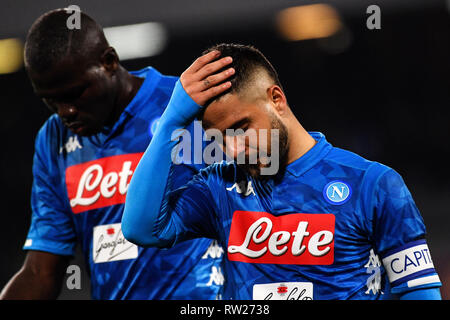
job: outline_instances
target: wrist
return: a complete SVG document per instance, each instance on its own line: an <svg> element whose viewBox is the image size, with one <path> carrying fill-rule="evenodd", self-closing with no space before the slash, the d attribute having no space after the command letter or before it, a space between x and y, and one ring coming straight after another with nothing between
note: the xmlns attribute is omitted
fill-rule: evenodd
<svg viewBox="0 0 450 320"><path fill-rule="evenodd" d="M167 107L162 116L160 120L160 125L167 126L173 129L184 128L192 122L203 107L197 104L189 95L184 89L182 85L180 80L178 80L175 85L173 92Z"/></svg>

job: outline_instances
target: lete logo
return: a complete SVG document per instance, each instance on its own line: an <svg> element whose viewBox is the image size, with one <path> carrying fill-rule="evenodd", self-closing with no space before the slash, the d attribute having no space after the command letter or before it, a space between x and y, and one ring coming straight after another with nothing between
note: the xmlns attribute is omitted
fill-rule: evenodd
<svg viewBox="0 0 450 320"><path fill-rule="evenodd" d="M334 262L334 240L335 218L333 214L309 214L299 213L277 216L264 212L236 211L233 216L228 243L228 260L252 263L289 264L310 265L328 265Z"/></svg>
<svg viewBox="0 0 450 320"><path fill-rule="evenodd" d="M129 182L134 171L143 153L136 153L113 156L99 159L72 166L66 169L66 184L71 207L74 214L98 208L117 204L124 203Z"/></svg>

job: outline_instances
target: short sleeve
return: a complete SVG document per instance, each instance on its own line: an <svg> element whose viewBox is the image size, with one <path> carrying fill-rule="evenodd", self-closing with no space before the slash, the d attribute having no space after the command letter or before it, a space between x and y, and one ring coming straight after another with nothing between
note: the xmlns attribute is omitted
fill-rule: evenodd
<svg viewBox="0 0 450 320"><path fill-rule="evenodd" d="M380 253L391 287L392 293L401 293L421 288L440 287L441 283L434 267L430 252L425 238L426 230L423 219L413 199L411 194L400 175L392 169L388 169L380 177L375 185L374 200L374 221L373 238L375 242L376 250Z"/></svg>
<svg viewBox="0 0 450 320"><path fill-rule="evenodd" d="M36 250L43 251L60 255L74 255L76 244L76 235L74 230L73 221L63 199L65 192L62 188L62 179L56 163L55 155L57 151L57 146L50 147L51 133L49 127L50 125L48 121L40 131L36 139L35 148L35 152L33 160L33 180L31 196L31 203L32 215L30 228L23 249L26 250Z"/></svg>
<svg viewBox="0 0 450 320"><path fill-rule="evenodd" d="M381 176L375 186L374 199L374 234L373 236L378 252L382 252L405 244L409 242L425 236L426 231L423 219L413 199L411 194L400 175L390 168Z"/></svg>

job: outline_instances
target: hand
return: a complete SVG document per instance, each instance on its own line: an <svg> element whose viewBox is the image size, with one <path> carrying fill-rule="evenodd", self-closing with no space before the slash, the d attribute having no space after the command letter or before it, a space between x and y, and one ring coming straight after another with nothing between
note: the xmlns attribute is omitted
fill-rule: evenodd
<svg viewBox="0 0 450 320"><path fill-rule="evenodd" d="M231 57L226 57L216 60L221 54L219 51L215 50L208 53L196 59L193 63L180 77L180 81L187 94L199 105L203 106L208 101L231 87L231 81L222 82L234 74L235 70L233 68L229 68L221 72L216 74L217 71L222 69L233 61Z"/></svg>

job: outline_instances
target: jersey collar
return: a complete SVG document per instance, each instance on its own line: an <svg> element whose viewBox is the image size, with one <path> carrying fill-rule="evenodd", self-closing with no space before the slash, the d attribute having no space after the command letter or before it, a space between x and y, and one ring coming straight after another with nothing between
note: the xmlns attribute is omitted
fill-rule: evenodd
<svg viewBox="0 0 450 320"><path fill-rule="evenodd" d="M151 67L147 67L138 71L130 71L130 74L145 79L135 96L132 100L127 106L124 110L124 112L134 116L140 109L141 111L142 104L148 101L152 95L154 91L157 86L156 84L160 81L162 75L155 69Z"/></svg>
<svg viewBox="0 0 450 320"><path fill-rule="evenodd" d="M317 142L311 149L298 159L291 163L287 165L286 170L288 172L296 177L300 176L310 169L326 156L333 146L328 142L323 134L319 132L308 132Z"/></svg>
<svg viewBox="0 0 450 320"><path fill-rule="evenodd" d="M103 127L102 133L106 135L112 134L123 122L127 120L129 116L135 116L145 102L151 99L153 92L156 87L156 83L161 79L161 74L155 69L151 67L147 67L137 71L130 71L130 74L134 75L138 77L145 78L141 86L136 94L129 104L127 105L117 121L110 127Z"/></svg>

